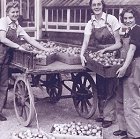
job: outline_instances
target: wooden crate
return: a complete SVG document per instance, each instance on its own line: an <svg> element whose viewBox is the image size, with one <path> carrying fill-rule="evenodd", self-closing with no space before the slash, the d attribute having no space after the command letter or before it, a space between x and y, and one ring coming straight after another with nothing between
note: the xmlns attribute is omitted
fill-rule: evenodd
<svg viewBox="0 0 140 139"><path fill-rule="evenodd" d="M48 65L52 63L56 60L56 54L53 54L48 56L37 58L35 53L26 51L23 51L15 50L13 54L13 58L12 63L18 66L29 69L34 69L36 65L39 65L44 66Z"/></svg>
<svg viewBox="0 0 140 139"><path fill-rule="evenodd" d="M35 57L35 54L30 52L24 52L23 57L23 67L30 69L33 69L35 66L35 59L34 61Z"/></svg>
<svg viewBox="0 0 140 139"><path fill-rule="evenodd" d="M35 54L31 52L25 51L16 50L13 52L13 56L12 63L18 66L29 69L33 69L35 65L35 59L34 61Z"/></svg>
<svg viewBox="0 0 140 139"><path fill-rule="evenodd" d="M56 60L70 65L76 65L81 64L81 62L80 55L76 56L65 53L59 52L58 51Z"/></svg>
<svg viewBox="0 0 140 139"><path fill-rule="evenodd" d="M55 138L56 139L103 139L103 137L89 136L73 135L59 134L52 134Z"/></svg>
<svg viewBox="0 0 140 139"><path fill-rule="evenodd" d="M54 125L51 129L50 134L52 134L55 138L56 139L103 139L103 131L101 127L99 131L101 131L100 135L93 135L95 136L91 135L87 136L89 135L79 135L73 134L75 135L65 134L57 133L53 132L55 131ZM65 124L61 124L59 125L62 125L63 128L63 125L65 126ZM69 130L71 128L70 126ZM89 129L85 130L86 131Z"/></svg>
<svg viewBox="0 0 140 139"><path fill-rule="evenodd" d="M106 66L102 65L104 64L99 63L96 61L95 61L92 59L88 57L86 57L87 61L86 67L96 73L106 78L110 78L117 77L117 74L116 73L118 69L122 66L122 64L120 65ZM125 76L129 76L131 72L131 67L129 67L126 72Z"/></svg>
<svg viewBox="0 0 140 139"><path fill-rule="evenodd" d="M36 65L40 65L45 66L50 64L54 62L55 62L56 58L56 54L52 54L44 57L38 58L35 59L35 63Z"/></svg>

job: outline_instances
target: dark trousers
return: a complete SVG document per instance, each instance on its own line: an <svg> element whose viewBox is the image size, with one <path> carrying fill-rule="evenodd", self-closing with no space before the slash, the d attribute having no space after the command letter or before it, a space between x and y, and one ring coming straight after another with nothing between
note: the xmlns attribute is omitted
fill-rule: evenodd
<svg viewBox="0 0 140 139"><path fill-rule="evenodd" d="M115 99L116 95L117 79L115 78L105 78L99 75L96 75L96 81L97 89L98 103L98 107L100 115L101 116L106 120L113 121L111 120L115 120Z"/></svg>
<svg viewBox="0 0 140 139"><path fill-rule="evenodd" d="M8 70L9 66L4 64L1 64L0 67L0 113L1 113L6 99L8 87Z"/></svg>

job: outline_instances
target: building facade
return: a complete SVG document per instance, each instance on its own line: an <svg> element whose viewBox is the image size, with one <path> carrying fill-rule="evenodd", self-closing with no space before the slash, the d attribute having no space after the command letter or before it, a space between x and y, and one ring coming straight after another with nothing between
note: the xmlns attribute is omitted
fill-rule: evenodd
<svg viewBox="0 0 140 139"><path fill-rule="evenodd" d="M14 1L19 1L20 5L20 16L19 21L21 24L29 34L37 39L44 38L48 38L56 41L60 41L68 43L73 43L80 44L81 46L81 42L83 38L83 34L84 30L86 24L90 18L91 17L89 4L89 0L16 0ZM140 0L105 0L106 4L107 4L106 8L106 12L110 14L115 15L119 20L119 15L123 8L126 7L131 6L135 6L139 11L140 7ZM0 13L1 17L6 15L5 11L5 7L6 3L11 0L1 0L0 3L1 8Z"/></svg>

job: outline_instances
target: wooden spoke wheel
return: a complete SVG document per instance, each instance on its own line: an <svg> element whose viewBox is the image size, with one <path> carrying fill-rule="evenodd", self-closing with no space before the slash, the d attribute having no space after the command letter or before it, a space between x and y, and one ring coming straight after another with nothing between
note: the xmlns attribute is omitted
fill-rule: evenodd
<svg viewBox="0 0 140 139"><path fill-rule="evenodd" d="M34 96L33 96L30 84L27 78L23 76L24 77L20 76L22 77L18 77L15 82L14 89L14 105L15 111L17 118L21 125L26 126L30 125L33 119L35 114L34 107Z"/></svg>
<svg viewBox="0 0 140 139"><path fill-rule="evenodd" d="M92 117L96 110L97 106L97 94L96 87L95 83L93 79L90 75L91 74L89 74L85 72L81 72L83 73L78 73L75 78L73 82L72 91L73 100L76 110L81 117L88 118Z"/></svg>
<svg viewBox="0 0 140 139"><path fill-rule="evenodd" d="M47 74L46 85L47 92L49 95L49 100L51 103L55 103L59 101L61 97L62 93L62 88L61 79L61 75L59 74L49 74L48 76Z"/></svg>

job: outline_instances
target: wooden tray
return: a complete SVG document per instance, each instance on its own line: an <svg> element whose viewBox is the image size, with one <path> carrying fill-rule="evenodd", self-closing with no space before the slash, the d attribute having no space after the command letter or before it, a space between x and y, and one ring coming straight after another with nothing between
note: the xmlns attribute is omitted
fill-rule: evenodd
<svg viewBox="0 0 140 139"><path fill-rule="evenodd" d="M55 137L55 139L103 139L103 130L102 132L102 136L98 137L100 136L96 137L98 136L93 136L79 135L75 135L63 134L59 134L53 133L54 129L54 127L51 128L51 133L49 133Z"/></svg>
<svg viewBox="0 0 140 139"><path fill-rule="evenodd" d="M50 55L45 57L39 58L35 58L35 63L36 65L40 65L45 66L50 64L54 62L55 62L56 58L56 54L52 54Z"/></svg>
<svg viewBox="0 0 140 139"><path fill-rule="evenodd" d="M86 57L87 62L86 67L96 73L106 78L110 78L117 77L117 74L116 73L118 69L122 66L122 64L118 65L108 66L104 66L103 64L99 63L96 61L95 61L92 59L88 57ZM129 76L131 72L131 67L129 67L126 72L125 76Z"/></svg>
<svg viewBox="0 0 140 139"><path fill-rule="evenodd" d="M55 138L56 139L103 139L103 137L97 137L91 136L87 136L73 135L59 134L52 134Z"/></svg>
<svg viewBox="0 0 140 139"><path fill-rule="evenodd" d="M33 69L35 64L34 62L36 62L34 60L35 54L31 52L25 51L16 50L13 52L13 56L12 63L18 66L23 67L30 69Z"/></svg>
<svg viewBox="0 0 140 139"><path fill-rule="evenodd" d="M57 58L56 59L61 62L71 65L74 65L81 64L81 62L80 55L75 56L73 55L68 54L66 53L58 52L57 54Z"/></svg>

